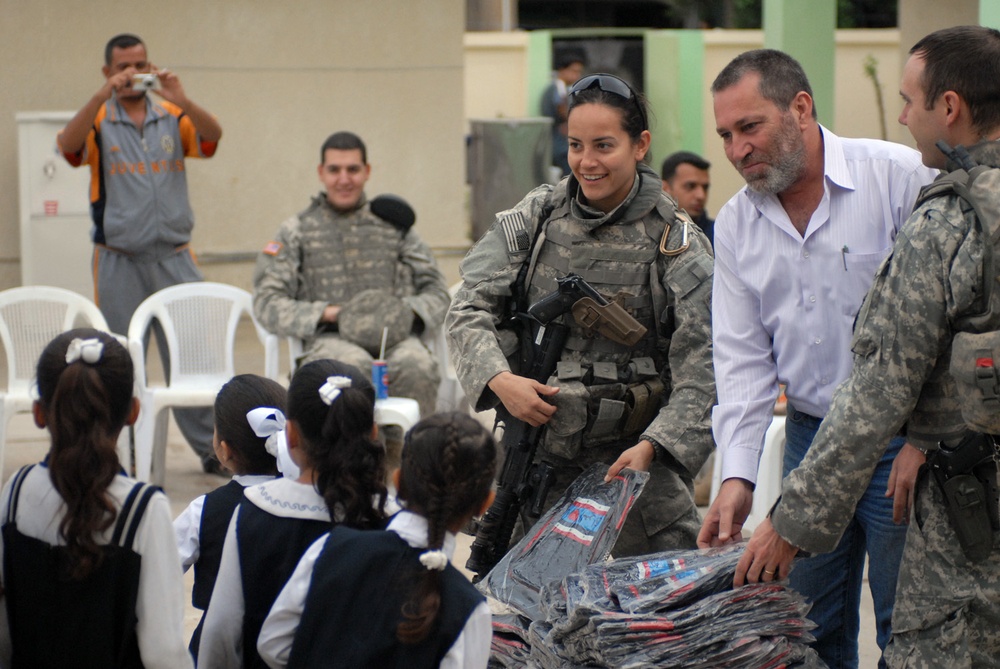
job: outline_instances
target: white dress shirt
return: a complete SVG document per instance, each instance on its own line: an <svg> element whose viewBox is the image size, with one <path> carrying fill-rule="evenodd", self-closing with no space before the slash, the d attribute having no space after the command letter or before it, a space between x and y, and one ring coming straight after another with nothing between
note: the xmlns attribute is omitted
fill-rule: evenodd
<svg viewBox="0 0 1000 669"><path fill-rule="evenodd" d="M266 663L274 669L286 667L295 634L305 606L315 563L326 544L329 534L325 534L315 541L302 557L297 568L276 600L258 638L258 651ZM473 611L455 642L440 663L440 669L481 669L486 667L489 659L492 634L492 617L487 602L482 602ZM396 532L413 548L426 548L428 531L426 518L403 510L393 518L386 530ZM453 534L447 533L442 549L451 560L457 542Z"/></svg>
<svg viewBox="0 0 1000 669"><path fill-rule="evenodd" d="M840 138L821 126L824 151L824 194L803 235L798 233L775 195L757 193L744 187L720 211L715 224L716 261L713 288L713 342L718 404L713 411L713 433L723 458L722 479L737 477L755 482L765 432L770 423L779 383L785 384L788 403L807 414L824 417L836 386L849 375L853 361L850 349L854 320L880 263L889 254L897 232L910 213L920 188L933 180L937 172L923 166L918 152L904 146L877 140Z"/></svg>

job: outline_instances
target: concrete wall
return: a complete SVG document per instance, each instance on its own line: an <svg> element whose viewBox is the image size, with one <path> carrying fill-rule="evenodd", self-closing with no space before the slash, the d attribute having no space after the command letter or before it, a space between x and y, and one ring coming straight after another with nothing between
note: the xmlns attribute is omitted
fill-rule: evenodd
<svg viewBox="0 0 1000 669"><path fill-rule="evenodd" d="M528 81L529 33L524 31L505 32L469 32L464 35L465 92L464 97L466 119L516 118L537 115L536 102L528 99Z"/></svg>
<svg viewBox="0 0 1000 669"><path fill-rule="evenodd" d="M4 62L0 107L0 221L0 289L19 284L16 112L78 109L102 84L103 48L108 38L120 32L136 32L146 41L151 61L178 72L189 96L218 116L225 131L217 156L209 161L189 161L189 180L196 221L194 243L207 277L249 287L253 261L231 261L256 254L284 218L302 209L320 187L316 174L321 142L333 131L350 128L367 140L372 171L369 193L394 192L408 199L418 211L417 229L428 242L441 249L450 276L457 277L449 248L459 246L467 226L464 181L463 45L465 0L425 0L415 3L386 0L295 0L283 3L260 0L206 2L178 0L170 4L114 3L104 0L0 0L0 62Z"/></svg>

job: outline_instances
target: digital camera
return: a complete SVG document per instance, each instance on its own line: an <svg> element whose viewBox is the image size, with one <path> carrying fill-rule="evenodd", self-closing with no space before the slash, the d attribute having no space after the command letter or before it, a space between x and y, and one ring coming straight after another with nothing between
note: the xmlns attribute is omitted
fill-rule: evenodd
<svg viewBox="0 0 1000 669"><path fill-rule="evenodd" d="M157 90L160 88L160 84L158 76L154 73L141 73L133 75L132 86L133 89L142 91Z"/></svg>

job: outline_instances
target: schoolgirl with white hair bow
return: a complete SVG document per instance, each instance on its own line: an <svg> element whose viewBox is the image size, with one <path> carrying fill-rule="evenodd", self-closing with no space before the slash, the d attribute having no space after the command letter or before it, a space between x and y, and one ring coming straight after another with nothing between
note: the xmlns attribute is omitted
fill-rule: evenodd
<svg viewBox="0 0 1000 669"><path fill-rule="evenodd" d="M254 374L242 374L236 376L224 385L217 396L214 407L214 424L213 449L220 463L235 475L229 483L195 499L173 522L181 560L184 570L194 565L193 606L203 611L207 609L217 576L227 529L233 513L243 498L245 488L273 480L280 473L293 479L298 477L299 471L289 457L284 433L285 423L286 389L277 382ZM203 616L191 638L189 648L196 659L204 620Z"/></svg>
<svg viewBox="0 0 1000 669"><path fill-rule="evenodd" d="M360 529L382 529L386 523L385 449L376 439L377 431L374 420L375 391L367 374L350 365L327 359L307 363L295 371L288 390L286 436L290 455L300 470L298 478L285 477L248 488L229 525L215 586L205 618L198 654L199 667L266 667L256 651L260 628L273 603L304 552L314 540L338 523Z"/></svg>
<svg viewBox="0 0 1000 669"><path fill-rule="evenodd" d="M385 532L360 532L340 525L312 544L272 607L259 636L258 651L270 667L409 667L413 669L484 669L488 663L492 638L491 613L483 595L451 564L457 533L475 515L482 515L494 500L492 485L496 469L496 447L490 432L471 416L459 412L433 415L418 422L405 437L401 466L393 475L403 510L393 517Z"/></svg>
<svg viewBox="0 0 1000 669"><path fill-rule="evenodd" d="M121 430L135 422L140 406L133 396L134 368L127 349L112 335L86 327L62 333L46 345L36 366L37 397L31 410L37 427L46 429L51 443L43 461L17 470L0 493L0 557L0 667L116 667L122 669L194 669L185 643L183 581L172 537L170 502L158 487L130 479L119 462L116 446Z"/></svg>

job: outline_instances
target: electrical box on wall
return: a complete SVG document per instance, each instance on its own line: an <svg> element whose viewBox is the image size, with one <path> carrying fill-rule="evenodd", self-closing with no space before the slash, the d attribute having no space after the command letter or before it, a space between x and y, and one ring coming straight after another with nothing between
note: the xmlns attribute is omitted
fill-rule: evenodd
<svg viewBox="0 0 1000 669"><path fill-rule="evenodd" d="M56 144L56 135L73 116L73 112L23 112L16 115L19 143L21 285L49 285L73 290L93 300L94 294L91 268L93 252L89 198L90 171L87 167L74 168L61 156Z"/></svg>

